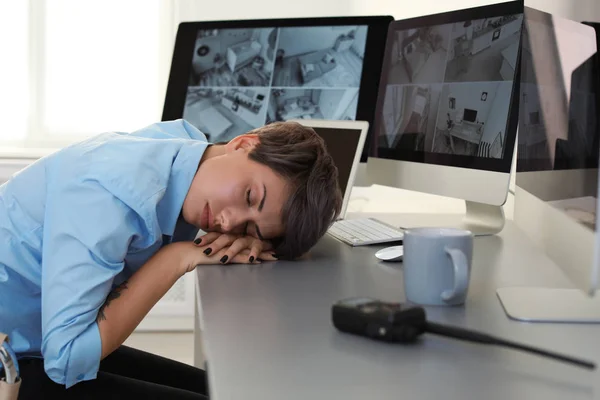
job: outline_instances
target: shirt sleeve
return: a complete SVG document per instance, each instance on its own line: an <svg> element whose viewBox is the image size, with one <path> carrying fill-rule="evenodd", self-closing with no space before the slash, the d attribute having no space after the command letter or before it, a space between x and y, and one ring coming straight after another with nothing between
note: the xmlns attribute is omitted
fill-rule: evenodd
<svg viewBox="0 0 600 400"><path fill-rule="evenodd" d="M123 270L125 257L131 242L135 235L143 234L139 215L103 187L97 180L82 180L68 184L60 184L47 199L45 214L42 257L42 352L46 374L55 382L70 387L81 381L95 379L99 366L101 354L101 340L96 320L98 311L111 289L114 277Z"/></svg>
<svg viewBox="0 0 600 400"><path fill-rule="evenodd" d="M207 142L207 139L203 132L198 129L185 120L181 119L176 119L178 120L158 122L137 131L131 133L130 135L148 138L161 139L178 139L195 140Z"/></svg>

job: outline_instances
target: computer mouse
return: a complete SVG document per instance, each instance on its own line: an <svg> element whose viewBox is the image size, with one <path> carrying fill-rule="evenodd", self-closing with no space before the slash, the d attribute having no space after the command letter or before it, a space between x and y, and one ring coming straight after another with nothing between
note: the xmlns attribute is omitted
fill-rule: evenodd
<svg viewBox="0 0 600 400"><path fill-rule="evenodd" d="M383 261L401 261L403 257L403 248L402 244L397 246L393 246L385 248L380 250L375 253L375 257Z"/></svg>

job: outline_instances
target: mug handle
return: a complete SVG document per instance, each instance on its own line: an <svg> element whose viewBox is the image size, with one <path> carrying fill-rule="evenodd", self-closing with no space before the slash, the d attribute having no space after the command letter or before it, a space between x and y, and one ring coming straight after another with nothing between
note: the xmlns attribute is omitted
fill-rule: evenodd
<svg viewBox="0 0 600 400"><path fill-rule="evenodd" d="M459 297L464 296L467 290L469 278L468 277L468 262L466 256L461 250L453 248L445 248L445 252L449 255L452 260L454 271L454 289L444 291L441 295L442 301L450 302Z"/></svg>

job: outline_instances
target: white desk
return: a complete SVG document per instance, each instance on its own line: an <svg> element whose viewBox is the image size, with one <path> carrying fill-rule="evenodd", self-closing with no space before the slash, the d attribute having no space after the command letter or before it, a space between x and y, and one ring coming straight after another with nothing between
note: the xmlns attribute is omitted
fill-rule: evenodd
<svg viewBox="0 0 600 400"><path fill-rule="evenodd" d="M311 259L304 261L265 263L259 266L214 266L198 268L196 273L201 302L204 349L208 361L209 385L214 400L235 399L287 400L300 399L497 399L600 399L600 374L511 350L473 344L432 336L424 336L419 344L408 346L385 344L336 332L330 321L330 305L340 299L353 296L369 296L392 301L404 301L401 265L380 263L372 256L379 247L352 248L327 236L311 251ZM547 258L530 246L529 240L510 221L501 235L476 238L471 286L466 306L453 308L426 308L430 320L476 329L508 339L600 362L600 325L529 324L513 321L507 318L495 294L496 287L507 285L537 285L551 287L571 287L562 272ZM410 223L411 216L396 216L396 223Z"/></svg>
<svg viewBox="0 0 600 400"><path fill-rule="evenodd" d="M422 193L378 185L373 185L369 187L353 187L352 193L347 210L350 213L364 213L387 214L400 212L404 214L465 214L465 201L441 196ZM507 219L513 219L514 198L510 193L503 208Z"/></svg>
<svg viewBox="0 0 600 400"><path fill-rule="evenodd" d="M478 145L481 141L482 135L482 125L478 123L474 123L467 121L463 121L463 122L455 124L450 131L450 136Z"/></svg>

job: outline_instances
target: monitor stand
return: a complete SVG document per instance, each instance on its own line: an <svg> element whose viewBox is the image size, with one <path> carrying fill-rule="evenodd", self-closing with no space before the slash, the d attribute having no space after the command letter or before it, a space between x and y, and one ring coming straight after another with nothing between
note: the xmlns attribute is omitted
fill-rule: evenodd
<svg viewBox="0 0 600 400"><path fill-rule="evenodd" d="M466 201L466 213L463 220L463 227L468 230L469 230L476 236L492 235L500 233L504 227L505 221L504 211L502 206L498 206L474 202L470 201Z"/></svg>
<svg viewBox="0 0 600 400"><path fill-rule="evenodd" d="M600 296L596 295L592 297L581 290L577 289L522 287L507 287L497 289L497 295L506 313L510 318L521 321L532 322L577 323L600 323Z"/></svg>
<svg viewBox="0 0 600 400"><path fill-rule="evenodd" d="M479 236L494 235L500 233L504 227L505 223L505 217L503 207L469 201L465 201L466 205L466 213L463 215L441 215L433 213L429 214L421 214L415 215L416 219L406 219L400 228L405 229L423 227L432 227L455 228L468 230L472 232L474 236Z"/></svg>

